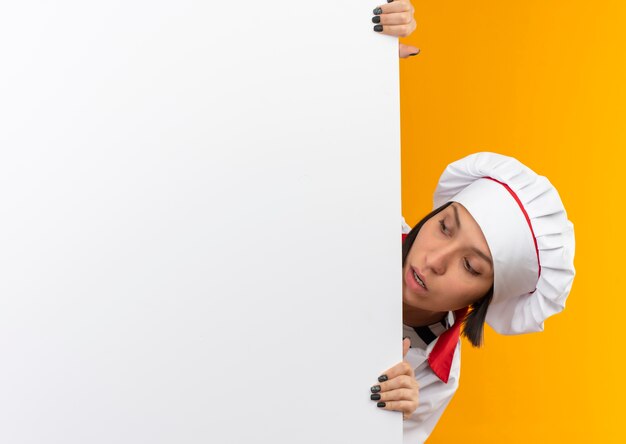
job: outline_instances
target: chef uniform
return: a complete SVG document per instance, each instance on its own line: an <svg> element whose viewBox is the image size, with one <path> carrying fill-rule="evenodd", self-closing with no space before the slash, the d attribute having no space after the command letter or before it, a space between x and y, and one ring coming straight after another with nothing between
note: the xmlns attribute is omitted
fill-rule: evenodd
<svg viewBox="0 0 626 444"><path fill-rule="evenodd" d="M496 332L507 335L542 331L545 319L563 310L572 285L575 272L573 262L575 244L573 226L569 220L557 191L546 178L538 175L515 159L494 153L476 153L450 164L440 178L434 197L434 209L452 200L464 206L480 226L492 254L494 274L494 291L486 316L486 321ZM442 321L428 326L418 327L403 326L404 336L411 338L411 347L404 359L413 367L419 386L419 406L409 419L404 421L404 444L419 444L427 439L458 387L460 372L460 327L468 308L447 313ZM411 228L402 220L403 241Z"/></svg>

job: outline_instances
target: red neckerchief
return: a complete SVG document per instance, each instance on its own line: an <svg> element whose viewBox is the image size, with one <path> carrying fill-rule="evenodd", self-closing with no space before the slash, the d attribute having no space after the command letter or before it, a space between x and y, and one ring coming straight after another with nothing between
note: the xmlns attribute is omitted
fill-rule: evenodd
<svg viewBox="0 0 626 444"><path fill-rule="evenodd" d="M433 371L444 383L448 382L451 367L456 346L460 338L460 327L468 311L468 307L454 311L455 317L455 321L453 325L440 335L435 344L428 357L428 363ZM402 234L402 243L406 238L407 234Z"/></svg>

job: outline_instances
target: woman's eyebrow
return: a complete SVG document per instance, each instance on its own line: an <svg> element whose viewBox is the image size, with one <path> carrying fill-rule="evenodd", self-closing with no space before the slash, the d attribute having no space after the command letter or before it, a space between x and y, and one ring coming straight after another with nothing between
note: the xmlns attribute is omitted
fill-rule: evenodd
<svg viewBox="0 0 626 444"><path fill-rule="evenodd" d="M460 218L459 217L458 210L455 205L451 205L452 209L453 207L455 218L456 224L458 228L461 228Z"/></svg>
<svg viewBox="0 0 626 444"><path fill-rule="evenodd" d="M488 262L492 269L493 269L493 264L491 259L484 253L477 248L472 246L472 250L478 255L486 261ZM454 211L455 221L459 230L461 227L460 219L459 217L458 210L455 205L451 205Z"/></svg>
<svg viewBox="0 0 626 444"><path fill-rule="evenodd" d="M476 247L472 247L472 250L479 256L489 263L489 264L493 269L493 264L491 259Z"/></svg>

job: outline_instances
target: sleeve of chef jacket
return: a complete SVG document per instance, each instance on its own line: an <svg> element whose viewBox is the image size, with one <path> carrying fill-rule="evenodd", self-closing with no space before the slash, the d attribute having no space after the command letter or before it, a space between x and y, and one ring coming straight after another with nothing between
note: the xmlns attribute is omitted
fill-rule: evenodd
<svg viewBox="0 0 626 444"><path fill-rule="evenodd" d="M458 387L460 375L460 340L457 344L454 355L448 382L444 383L434 373L428 363L427 356L437 341L433 341L426 350L418 349L410 349L405 358L410 364L419 363L414 370L419 386L419 403L418 407L411 417L403 421L403 444L419 444L424 443L431 433L452 398Z"/></svg>

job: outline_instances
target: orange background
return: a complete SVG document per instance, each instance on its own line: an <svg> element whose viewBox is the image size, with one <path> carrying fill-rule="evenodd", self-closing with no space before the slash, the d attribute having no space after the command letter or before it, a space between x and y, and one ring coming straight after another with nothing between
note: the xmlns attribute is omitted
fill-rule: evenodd
<svg viewBox="0 0 626 444"><path fill-rule="evenodd" d="M564 312L546 321L546 332L514 337L499 336L487 326L484 348L474 349L463 341L461 386L427 443L449 443L456 439L469 443L626 443L626 420L622 405L626 397L624 364L626 357L621 325L626 308L626 294L620 283L626 275L626 251L623 222L626 133L626 1L537 1L453 0L430 2L413 0L418 30L403 42L422 48L421 55L401 61L402 161L403 213L411 226L430 210L437 178L448 163L475 151L493 151L516 157L555 184L575 226L577 276Z"/></svg>

